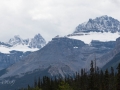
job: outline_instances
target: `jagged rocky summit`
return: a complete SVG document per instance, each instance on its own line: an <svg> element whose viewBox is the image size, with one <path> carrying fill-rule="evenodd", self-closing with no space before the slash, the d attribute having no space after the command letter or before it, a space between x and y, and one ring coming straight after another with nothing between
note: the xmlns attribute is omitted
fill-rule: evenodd
<svg viewBox="0 0 120 90"><path fill-rule="evenodd" d="M46 42L44 38L39 34L38 34L33 37L35 38L29 39L23 39L18 35L16 35L8 41L8 44L12 46L21 45L28 45L29 48L39 48L39 49L43 47L44 45L45 47Z"/></svg>
<svg viewBox="0 0 120 90"><path fill-rule="evenodd" d="M98 17L94 19L89 19L88 22L83 23L78 25L75 30L72 34L67 35L67 37L74 39L78 39L83 41L88 44L90 44L92 40L98 40L103 42L112 41L116 41L116 37L117 39L120 35L120 22L116 19L113 18L106 15L104 16Z"/></svg>
<svg viewBox="0 0 120 90"><path fill-rule="evenodd" d="M106 15L104 16L98 17L94 19L89 19L88 22L87 22L80 24L77 26L75 31L74 32L74 33L85 32L110 32L115 33L116 32L120 32L120 22L116 19L113 18Z"/></svg>
<svg viewBox="0 0 120 90"><path fill-rule="evenodd" d="M31 53L31 52L39 50L44 46L46 45L46 42L44 38L39 34L38 34L33 37L35 38L29 39L23 39L18 35L16 35L12 38L6 43L4 42L0 42L0 70L6 68L15 63L21 60Z"/></svg>
<svg viewBox="0 0 120 90"><path fill-rule="evenodd" d="M38 34L33 37L35 38L27 39L23 39L18 35L16 35L12 38L6 43L4 42L0 42L0 52L3 53L10 53L10 51L14 51L12 50L19 51L24 51L22 52L31 51L35 51L40 49L47 44L46 43L46 42L44 38L39 34Z"/></svg>

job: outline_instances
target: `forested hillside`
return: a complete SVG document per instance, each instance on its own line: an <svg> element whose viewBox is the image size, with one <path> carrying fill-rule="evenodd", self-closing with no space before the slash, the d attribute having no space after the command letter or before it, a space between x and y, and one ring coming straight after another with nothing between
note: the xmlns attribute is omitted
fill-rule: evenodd
<svg viewBox="0 0 120 90"><path fill-rule="evenodd" d="M22 88L19 90L120 90L120 63L117 68L117 72L115 74L113 67L111 67L111 71L109 72L106 68L105 72L104 72L97 67L95 65L92 60L91 63L90 72L86 72L86 70L85 69L81 69L81 73L76 73L75 76L72 77L68 76L64 77L66 78L58 77L50 78L46 76L45 76L42 78L35 79L34 86L34 87L28 85L28 88L24 89L26 88Z"/></svg>

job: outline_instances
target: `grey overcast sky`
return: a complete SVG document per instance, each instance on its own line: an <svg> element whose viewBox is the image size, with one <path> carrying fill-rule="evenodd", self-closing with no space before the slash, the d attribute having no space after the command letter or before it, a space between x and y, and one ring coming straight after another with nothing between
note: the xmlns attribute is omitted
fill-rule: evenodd
<svg viewBox="0 0 120 90"><path fill-rule="evenodd" d="M2 41L6 41L8 40L15 35L19 35L24 38L30 38L34 36L35 34L39 33L48 41L50 40L57 35L61 35L62 36L72 33L75 29L78 24L88 21L89 18L95 19L93 18L98 17L104 15L112 16L114 18L119 20L120 22L120 0L0 0L0 40Z"/></svg>

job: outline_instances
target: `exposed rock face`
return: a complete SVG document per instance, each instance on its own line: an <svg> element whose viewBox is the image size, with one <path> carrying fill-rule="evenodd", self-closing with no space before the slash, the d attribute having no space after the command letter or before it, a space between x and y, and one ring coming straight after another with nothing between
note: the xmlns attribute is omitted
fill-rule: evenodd
<svg viewBox="0 0 120 90"><path fill-rule="evenodd" d="M101 47L114 48L115 46L116 41L115 43L115 41L103 42L95 40L92 40L91 45L94 47L98 47L96 48Z"/></svg>
<svg viewBox="0 0 120 90"><path fill-rule="evenodd" d="M46 42L44 38L39 34L38 34L33 37L35 38L29 39L23 39L18 35L14 36L14 38L11 38L8 42L8 44L12 46L21 45L26 45L30 48L37 48L41 49L44 45L45 47Z"/></svg>
<svg viewBox="0 0 120 90"><path fill-rule="evenodd" d="M119 52L120 54L120 38L117 38L115 43L115 47L113 48L114 49L104 55L100 58L99 59L98 61L100 62L97 62L102 64L100 65L101 67L105 65L105 64L110 62Z"/></svg>
<svg viewBox="0 0 120 90"><path fill-rule="evenodd" d="M98 17L94 19L89 19L88 22L83 23L78 25L75 30L72 34L68 34L67 37L74 39L80 40L85 42L83 43L89 44L91 44L89 43L93 40L101 41L102 42L115 41L117 37L118 38L120 34L120 22L116 19L113 18L106 15L104 16Z"/></svg>
<svg viewBox="0 0 120 90"><path fill-rule="evenodd" d="M11 51L10 54L8 54L0 53L0 70L3 69L4 69L19 61L21 60L31 53L32 52L25 52L15 51Z"/></svg>
<svg viewBox="0 0 120 90"><path fill-rule="evenodd" d="M119 47L120 45L120 37L116 39L116 47Z"/></svg>
<svg viewBox="0 0 120 90"><path fill-rule="evenodd" d="M103 67L102 69L105 70L105 69L109 69L110 70L111 67L113 67L115 71L118 71L116 69L119 63L120 63L120 37L116 39L116 45L115 45L115 48L112 51L105 55L104 55L104 57L102 57L102 59L101 59L102 61L106 59L107 60L108 60L107 63ZM106 58L106 57L108 57ZM102 60L102 59L104 59Z"/></svg>
<svg viewBox="0 0 120 90"><path fill-rule="evenodd" d="M17 44L24 44L22 39L21 39L19 35L15 35L13 39L12 37L8 42L8 44L9 44L13 46Z"/></svg>
<svg viewBox="0 0 120 90"><path fill-rule="evenodd" d="M115 33L116 32L120 32L120 22L117 20L111 17L109 17L106 15L104 16L98 17L94 19L89 19L89 21L85 23L83 23L77 26L75 31L74 32L74 33L85 32L92 32L90 31L95 32L110 32Z"/></svg>
<svg viewBox="0 0 120 90"><path fill-rule="evenodd" d="M2 42L0 42L0 46L8 47L12 47L12 45Z"/></svg>
<svg viewBox="0 0 120 90"><path fill-rule="evenodd" d="M36 36L30 40L32 41L29 43L29 47L32 48L43 48L41 47L45 46L46 42L43 37L39 34L36 34L38 35L34 35Z"/></svg>

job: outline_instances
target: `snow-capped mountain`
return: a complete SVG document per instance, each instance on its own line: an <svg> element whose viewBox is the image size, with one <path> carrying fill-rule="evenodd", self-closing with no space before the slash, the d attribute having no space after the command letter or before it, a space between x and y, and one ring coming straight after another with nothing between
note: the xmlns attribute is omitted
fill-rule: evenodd
<svg viewBox="0 0 120 90"><path fill-rule="evenodd" d="M81 41L80 40L72 39L65 37L56 37L41 49L38 51L32 53L27 56L20 61L12 65L6 69L1 72L0 73L0 81L8 80L15 80L15 84L11 86L11 84L8 85L6 84L5 83L6 87L10 86L11 90L13 90L13 86L15 88L17 88L17 85L22 87L23 86L21 82L24 82L24 85L28 86L28 82L30 85L32 81L30 80L34 80L31 78L40 77L38 76L42 77L42 75L56 76L60 76L65 77L65 75L69 75L71 76L76 72L78 72L82 69L80 68L85 68L87 71L90 66L90 62L95 59L95 55L96 55L96 59L99 60L98 58L99 58L106 53L112 50L115 46L115 42L106 42L92 41L91 45L88 45ZM9 89L5 89L3 90L7 90ZM97 65L98 67L98 62ZM0 86L1 88L1 83ZM28 81L29 79L29 83ZM4 86L3 88L5 88ZM4 77L4 80L3 79Z"/></svg>
<svg viewBox="0 0 120 90"><path fill-rule="evenodd" d="M7 70L7 72L9 72L2 76L2 78L5 77L9 76L20 75L27 72L31 72L35 70L35 69L46 70L47 68L47 72L52 76L61 74L64 78L64 75L68 74L72 74L78 71L82 68L88 67L90 63L90 61L94 59L94 53L96 53L96 56L97 58L103 55L107 52L114 48L115 45L114 42L101 42L93 41L91 46L87 45L83 42L79 40L72 39L61 37L63 38L53 38L51 42L50 42L44 47L40 50L33 53L29 55L21 61L9 67ZM98 43L100 44L98 47ZM62 69L65 68L66 66L66 69ZM114 44L111 44L112 43Z"/></svg>
<svg viewBox="0 0 120 90"><path fill-rule="evenodd" d="M88 22L84 23L81 24L77 26L75 31L74 32L74 33L85 32L92 32L90 31L95 32L110 32L115 33L116 32L120 32L120 22L118 20L111 17L109 17L106 15L104 16L98 17L94 19L89 19Z"/></svg>
<svg viewBox="0 0 120 90"><path fill-rule="evenodd" d="M35 44L41 42L45 43L43 39L39 39L42 37L39 35L36 36L32 39L26 39L24 40L17 36L10 40L8 43L10 47L25 46L29 48L29 49L36 48L44 46L43 48L30 54L24 58L20 61L16 63L1 71L0 72L0 82L0 87L5 88L7 88L3 90L8 90L8 88L13 88L10 90L12 90L21 86L22 87L25 85L31 84L32 80L32 78L38 77L43 75L56 76L60 76L64 77L67 75L71 75L71 76L75 73L80 71L82 69L80 68L85 68L87 71L90 66L90 64L91 60L95 60L96 58L96 64L98 67L102 67L112 59L116 54L120 52L120 39L115 39L119 37L119 32L120 32L119 28L120 24L118 20L114 19L111 17L106 16L102 16L95 19L91 19L86 23L80 24L72 34L67 35L67 37L61 37L57 36L50 41L47 45L41 44L41 46ZM11 84L5 84L3 85L4 80L9 80L7 81L14 80L15 82L11 87ZM21 83L24 82L24 85ZM90 44L90 45L87 44L91 43ZM30 80L29 81L29 82L26 81Z"/></svg>
<svg viewBox="0 0 120 90"><path fill-rule="evenodd" d="M12 38L6 43L2 42L0 42L0 52L3 53L10 53L10 51L14 51L12 50L19 51L24 51L22 52L31 51L35 51L41 49L44 45L45 47L46 42L44 38L39 34L38 34L33 37L35 38L27 39L23 39L18 35L16 35Z"/></svg>
<svg viewBox="0 0 120 90"><path fill-rule="evenodd" d="M37 35L35 35L34 38L33 37L29 43L29 47L32 48L43 48L41 47L45 46L46 42L43 37L39 34Z"/></svg>
<svg viewBox="0 0 120 90"><path fill-rule="evenodd" d="M38 34L33 37L35 38L29 39L23 39L18 35L16 35L12 38L6 43L2 42L0 42L0 70L6 68L15 63L19 61L31 53L31 52L36 51L40 49L44 46L45 46L46 42L43 37L39 34Z"/></svg>
<svg viewBox="0 0 120 90"><path fill-rule="evenodd" d="M8 41L8 45L9 43L12 47L13 46L21 44L24 45L24 44L27 45L29 43L25 43L24 40L23 41L19 35L16 35ZM27 42L29 41L28 39ZM25 41L26 41L26 40L25 39Z"/></svg>
<svg viewBox="0 0 120 90"><path fill-rule="evenodd" d="M120 22L116 19L113 18L106 15L104 16L98 17L94 19L89 19L88 22L83 23L78 25L73 33L68 35L66 35L70 38L78 39L83 41L88 44L91 44L89 43L93 40L106 41L115 41L117 37L118 38L120 35L119 36L120 30Z"/></svg>

